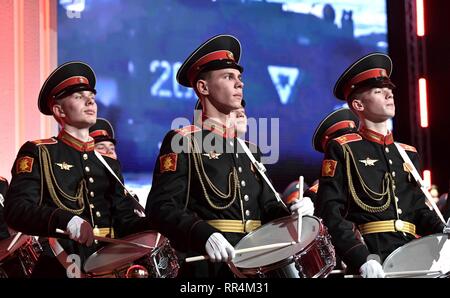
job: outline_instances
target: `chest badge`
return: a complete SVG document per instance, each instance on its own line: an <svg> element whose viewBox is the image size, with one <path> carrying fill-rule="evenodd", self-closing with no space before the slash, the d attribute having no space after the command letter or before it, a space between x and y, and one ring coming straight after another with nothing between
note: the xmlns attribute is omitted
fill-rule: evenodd
<svg viewBox="0 0 450 298"><path fill-rule="evenodd" d="M366 159L360 160L358 161L364 164L366 166L375 166L375 162L379 161L378 160L370 159L368 156Z"/></svg>
<svg viewBox="0 0 450 298"><path fill-rule="evenodd" d="M218 153L214 151L210 151L209 153L205 153L202 155L209 157L209 159L219 159L219 157L221 154L222 153Z"/></svg>
<svg viewBox="0 0 450 298"><path fill-rule="evenodd" d="M66 162L61 162L63 163L55 163L56 165L60 167L61 170L65 170L69 171L74 165L67 164Z"/></svg>

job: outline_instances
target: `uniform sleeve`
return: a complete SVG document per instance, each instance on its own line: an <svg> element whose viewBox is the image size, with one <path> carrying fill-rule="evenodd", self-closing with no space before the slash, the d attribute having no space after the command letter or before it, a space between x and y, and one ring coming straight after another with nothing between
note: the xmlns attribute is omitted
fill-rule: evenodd
<svg viewBox="0 0 450 298"><path fill-rule="evenodd" d="M172 131L166 135L162 144L159 155L154 168L153 177L153 184L146 203L146 213L158 230L169 239L175 248L181 251L195 251L201 254L205 254L205 245L207 240L211 234L218 231L185 207L188 184L188 155L185 153L175 153L171 146L172 142L187 145L188 139Z"/></svg>
<svg viewBox="0 0 450 298"><path fill-rule="evenodd" d="M331 141L327 149L322 165L322 172L319 182L319 186L317 198L317 208L316 212L323 220L332 238L332 242L335 247L337 253L348 266L357 269L366 261L369 254L370 254L368 249L361 239L354 223L346 219L348 203L347 188L345 174L345 164L343 152L341 146L335 141Z"/></svg>
<svg viewBox="0 0 450 298"><path fill-rule="evenodd" d="M143 218L138 216L133 210L139 208L138 204L130 194L126 194L123 186L112 175L108 175L112 182L110 191L107 193L111 196L113 224L116 235L120 238L135 233L147 230L151 230L152 226L149 218L145 217ZM104 158L108 163L122 183L125 183L122 175L120 163L116 160L104 156Z"/></svg>
<svg viewBox="0 0 450 298"><path fill-rule="evenodd" d="M275 219L286 216L291 215L287 208L285 208L283 204L278 201L274 194L272 190L258 172L262 185L262 189L259 198L259 202L262 209L261 219L263 224ZM254 154L256 160L260 163L261 157L261 153L259 147L256 147L256 154ZM266 171L265 175L266 174L268 176Z"/></svg>
<svg viewBox="0 0 450 298"><path fill-rule="evenodd" d="M439 218L434 210L430 210L426 203L427 199L421 190L412 177L411 178L413 184L414 182L414 194L413 198L415 201L415 215L414 222L416 225L416 231L418 235L424 236L435 233L442 233L444 226L442 222ZM420 164L420 159L418 154L414 152L407 152L413 163L418 172L422 174L422 168Z"/></svg>
<svg viewBox="0 0 450 298"><path fill-rule="evenodd" d="M5 201L4 216L7 224L13 229L30 235L43 236L56 235L55 230L60 229L65 230L69 221L74 215L68 211L52 206L41 205L41 190L43 183L41 180L41 173L38 147L31 142L27 142L21 148L12 168L12 178Z"/></svg>

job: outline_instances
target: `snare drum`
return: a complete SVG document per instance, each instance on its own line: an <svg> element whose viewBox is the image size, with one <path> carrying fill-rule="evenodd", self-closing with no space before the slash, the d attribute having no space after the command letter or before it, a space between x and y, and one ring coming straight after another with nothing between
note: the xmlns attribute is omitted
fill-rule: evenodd
<svg viewBox="0 0 450 298"><path fill-rule="evenodd" d="M14 239L15 235L0 241L0 277L3 278L13 277L15 278L30 277L37 261L42 251L41 245L35 237L26 235L21 235L15 244L14 244L8 252L7 249L13 239Z"/></svg>
<svg viewBox="0 0 450 298"><path fill-rule="evenodd" d="M144 248L130 246L123 244L110 244L100 249L89 257L84 264L84 271L91 277L135 278L169 278L176 277L178 272L179 266L177 257L174 250L171 247L168 240L159 233L152 231L148 231L127 236L122 239L152 247L151 251Z"/></svg>
<svg viewBox="0 0 450 298"><path fill-rule="evenodd" d="M238 277L253 277L270 278L274 277L303 278L308 278L325 277L331 272L335 265L335 252L326 228L321 222L319 218L312 216L303 216L302 221L301 242L286 247L246 253L237 255L229 265L234 274ZM271 244L290 242L297 240L297 225L298 215L292 215L275 220L268 223L253 231L240 240L235 247L235 250Z"/></svg>
<svg viewBox="0 0 450 298"><path fill-rule="evenodd" d="M416 239L398 248L389 255L385 260L383 264L383 270L387 273L397 272L426 271L440 271L443 273L417 275L416 277L439 277L448 274L450 271L450 242L447 234L434 234L417 239ZM409 277L415 277L413 276L409 275Z"/></svg>

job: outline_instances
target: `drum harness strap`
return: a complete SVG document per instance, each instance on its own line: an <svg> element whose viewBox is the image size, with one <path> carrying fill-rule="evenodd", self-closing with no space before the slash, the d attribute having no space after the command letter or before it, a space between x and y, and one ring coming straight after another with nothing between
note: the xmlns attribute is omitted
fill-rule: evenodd
<svg viewBox="0 0 450 298"><path fill-rule="evenodd" d="M424 193L425 197L431 205L434 210L438 216L444 224L445 225L446 223L439 209L432 198L432 197L428 189L423 180L420 176L417 170L409 157L399 143L395 142L395 146L396 146L401 156L404 161L408 166L408 168L419 186L422 192Z"/></svg>

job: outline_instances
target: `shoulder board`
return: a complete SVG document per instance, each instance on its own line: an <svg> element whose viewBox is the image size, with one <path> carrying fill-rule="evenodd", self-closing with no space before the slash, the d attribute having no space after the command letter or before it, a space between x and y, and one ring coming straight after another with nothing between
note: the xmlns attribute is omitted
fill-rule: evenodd
<svg viewBox="0 0 450 298"><path fill-rule="evenodd" d="M359 134L353 133L349 133L351 134L346 134L339 137L333 139L336 141L341 145L343 145L347 143L358 141L362 140L362 138Z"/></svg>
<svg viewBox="0 0 450 298"><path fill-rule="evenodd" d="M202 130L198 127L194 125L190 125L179 129L176 129L175 132L183 136L185 136L197 132Z"/></svg>
<svg viewBox="0 0 450 298"><path fill-rule="evenodd" d="M54 138L49 138L47 139L43 139L31 141L31 143L35 144L36 145L44 145L55 144L59 142Z"/></svg>
<svg viewBox="0 0 450 298"><path fill-rule="evenodd" d="M312 192L317 193L318 191L319 183L315 183L317 184L312 185L308 190Z"/></svg>
<svg viewBox="0 0 450 298"><path fill-rule="evenodd" d="M417 153L417 149L413 146L401 143L398 143L404 150L413 152Z"/></svg>

